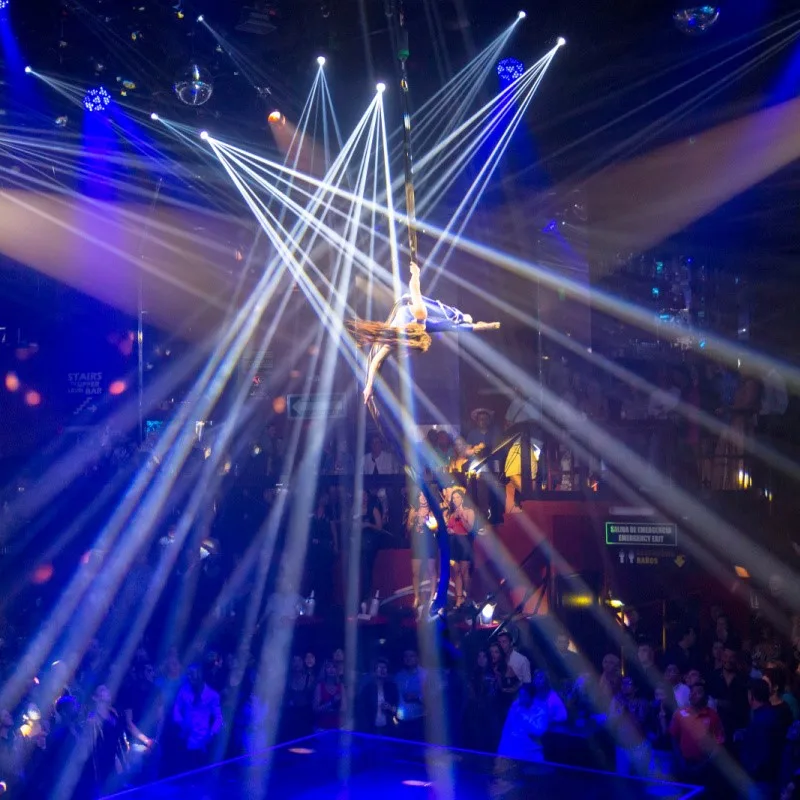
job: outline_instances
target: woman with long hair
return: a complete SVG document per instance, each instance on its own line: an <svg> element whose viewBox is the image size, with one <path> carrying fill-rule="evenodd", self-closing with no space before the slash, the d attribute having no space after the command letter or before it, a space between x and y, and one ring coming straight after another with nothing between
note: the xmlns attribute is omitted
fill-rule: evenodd
<svg viewBox="0 0 800 800"><path fill-rule="evenodd" d="M421 291L419 266L411 261L410 269L409 294L403 295L393 308L387 320L383 322L352 320L347 323L347 327L359 345L371 347L363 397L365 404L370 404L373 396L374 381L384 361L392 351L402 347L426 352L432 343L431 334L461 330L482 331L500 328L500 322L474 322L471 316L441 302L422 295Z"/></svg>
<svg viewBox="0 0 800 800"><path fill-rule="evenodd" d="M314 715L315 727L316 731L333 730L339 728L341 721L341 715L343 703L343 686L336 666L332 660L325 660L319 681L315 687L312 704Z"/></svg>
<svg viewBox="0 0 800 800"><path fill-rule="evenodd" d="M451 509L447 519L447 531L449 536L451 565L454 565L452 572L455 586L456 598L456 608L460 608L467 600L470 586L472 555L472 536L475 524L475 512L464 504L464 489L456 486L451 495Z"/></svg>
<svg viewBox="0 0 800 800"><path fill-rule="evenodd" d="M429 580L430 595L434 594L436 581L436 565L435 554L438 548L435 530L430 526L436 522L424 492L419 491L416 503L409 507L407 519L407 529L411 546L412 584L414 596L414 610L418 611L422 604L421 585L425 580Z"/></svg>

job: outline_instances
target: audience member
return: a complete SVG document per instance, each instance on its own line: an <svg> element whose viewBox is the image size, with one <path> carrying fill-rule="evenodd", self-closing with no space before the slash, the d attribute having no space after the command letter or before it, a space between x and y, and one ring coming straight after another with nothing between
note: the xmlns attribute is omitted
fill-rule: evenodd
<svg viewBox="0 0 800 800"><path fill-rule="evenodd" d="M661 682L662 677L655 663L655 654L653 646L649 643L640 643L637 649L638 665L634 668L637 674L641 697L651 702L654 698L655 686Z"/></svg>
<svg viewBox="0 0 800 800"><path fill-rule="evenodd" d="M714 710L708 708L706 691L703 683L697 683L691 688L690 705L675 712L670 723L669 731L675 743L678 762L676 772L680 780L693 785L705 785L711 781L714 761L719 754L721 745L725 744L725 732L720 718Z"/></svg>
<svg viewBox="0 0 800 800"><path fill-rule="evenodd" d="M532 761L543 761L542 738L553 724L566 722L567 718L566 708L560 698L551 688L546 673L537 669L533 682L522 685L517 698L511 706L504 725L497 754L508 758Z"/></svg>
<svg viewBox="0 0 800 800"><path fill-rule="evenodd" d="M405 667L396 673L396 682L399 693L399 706L397 716L399 721L398 732L403 738L420 741L424 738L425 731L424 722L425 712L424 699L424 686L426 678L424 671L420 668L417 651L411 648L404 650L403 662Z"/></svg>
<svg viewBox="0 0 800 800"><path fill-rule="evenodd" d="M119 705L122 712L124 726L130 742L129 759L129 770L136 778L138 782L149 783L158 776L158 760L157 743L161 736L164 719L164 696L155 681L155 667L147 662L137 673L137 680L133 685L129 685L121 695Z"/></svg>
<svg viewBox="0 0 800 800"><path fill-rule="evenodd" d="M294 655L291 660L284 701L284 713L282 718L284 731L284 737L290 740L300 738L311 733L313 726L312 701L315 682L313 677L307 669L303 658L299 655Z"/></svg>
<svg viewBox="0 0 800 800"><path fill-rule="evenodd" d="M764 670L763 680L767 685L769 692L769 702L776 714L780 725L781 733L781 739L785 740L787 734L795 719L792 709L788 702L784 699L786 695L785 688L785 674L782 669L775 667L769 667Z"/></svg>
<svg viewBox="0 0 800 800"><path fill-rule="evenodd" d="M723 651L722 668L714 672L711 676L708 683L708 693L715 699L718 713L729 741L734 732L746 726L749 714L747 696L747 679L739 672L738 653L727 646Z"/></svg>
<svg viewBox="0 0 800 800"><path fill-rule="evenodd" d="M507 630L503 630L498 636L498 642L508 665L522 684L531 683L531 668L530 661L523 654L516 650L511 635Z"/></svg>
<svg viewBox="0 0 800 800"><path fill-rule="evenodd" d="M761 679L750 679L747 696L751 714L750 722L744 730L737 733L738 755L743 768L754 783L762 797L769 797L779 775L785 732L777 711L770 703L769 685Z"/></svg>
<svg viewBox="0 0 800 800"><path fill-rule="evenodd" d="M620 692L611 702L608 714L609 727L617 743L617 771L624 775L646 775L650 765L651 757L650 744L645 735L645 725L650 703L638 696L638 688L633 677L626 674L622 679Z"/></svg>
<svg viewBox="0 0 800 800"><path fill-rule="evenodd" d="M606 711L611 702L621 689L621 662L619 656L612 653L608 653L603 657L602 664L602 669L599 681L599 694L604 707L599 710Z"/></svg>
<svg viewBox="0 0 800 800"><path fill-rule="evenodd" d="M384 449L383 441L380 436L376 435L370 439L370 449L364 458L363 471L365 475L389 475L397 473L397 467L393 455L388 451Z"/></svg>
<svg viewBox="0 0 800 800"><path fill-rule="evenodd" d="M684 624L678 631L677 639L675 645L667 650L664 656L664 665L673 664L677 666L680 675L685 675L692 667L697 666L698 662L697 655L695 649L697 641L697 637L695 627L691 624Z"/></svg>
<svg viewBox="0 0 800 800"><path fill-rule="evenodd" d="M400 700L397 686L395 682L389 678L389 664L385 658L377 658L372 676L362 686L357 695L355 705L355 717L358 730L363 732L384 735L392 735L395 731Z"/></svg>
<svg viewBox="0 0 800 800"><path fill-rule="evenodd" d="M312 706L314 714L314 723L316 731L339 729L341 722L341 716L343 704L343 686L340 680L336 666L332 660L326 660L323 665L321 679L316 685L314 692Z"/></svg>
<svg viewBox="0 0 800 800"><path fill-rule="evenodd" d="M205 683L202 668L196 664L189 667L186 681L178 693L173 711L173 718L179 730L181 749L181 759L183 770L187 771L204 766L208 762L211 746L217 735L221 732L223 724L221 709L220 695Z"/></svg>
<svg viewBox="0 0 800 800"><path fill-rule="evenodd" d="M470 571L472 560L472 547L471 536L474 532L475 520L475 512L464 505L464 492L462 488L457 488L452 491L451 509L447 519L447 529L450 546L450 559L453 566L453 574L456 596L456 608L461 607L466 601L469 593L470 583Z"/></svg>
<svg viewBox="0 0 800 800"><path fill-rule="evenodd" d="M501 678L495 674L488 651L483 649L478 652L474 669L471 674L468 689L469 701L467 711L467 744L471 749L487 752L496 751L501 730L501 712L498 697L501 690ZM502 655L499 646L495 645L497 653L498 663L502 663Z"/></svg>

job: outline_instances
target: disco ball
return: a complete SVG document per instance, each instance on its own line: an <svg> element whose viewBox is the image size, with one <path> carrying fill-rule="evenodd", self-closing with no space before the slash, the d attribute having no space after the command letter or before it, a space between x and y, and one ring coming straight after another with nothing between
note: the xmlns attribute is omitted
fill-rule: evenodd
<svg viewBox="0 0 800 800"><path fill-rule="evenodd" d="M525 71L524 63L517 59L509 57L498 62L497 67L497 74L502 84L510 84L522 77Z"/></svg>
<svg viewBox="0 0 800 800"><path fill-rule="evenodd" d="M673 14L673 19L678 29L685 33L690 35L701 34L710 29L718 20L720 14L720 10L717 6L705 5L703 6L693 7L675 11Z"/></svg>
<svg viewBox="0 0 800 800"><path fill-rule="evenodd" d="M194 62L188 66L186 70L179 75L174 84L174 90L179 99L186 105L201 106L208 102L213 93L213 83L208 71Z"/></svg>
<svg viewBox="0 0 800 800"><path fill-rule="evenodd" d="M104 112L111 102L111 95L103 86L89 89L84 96L83 103L85 109L90 112Z"/></svg>

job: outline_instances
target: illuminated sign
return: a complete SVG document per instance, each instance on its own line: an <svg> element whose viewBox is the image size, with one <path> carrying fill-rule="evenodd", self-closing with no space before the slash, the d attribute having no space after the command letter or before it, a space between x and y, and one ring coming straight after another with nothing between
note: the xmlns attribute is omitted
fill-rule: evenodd
<svg viewBox="0 0 800 800"><path fill-rule="evenodd" d="M638 546L677 547L677 525L669 523L649 522L605 522L605 541L608 546Z"/></svg>

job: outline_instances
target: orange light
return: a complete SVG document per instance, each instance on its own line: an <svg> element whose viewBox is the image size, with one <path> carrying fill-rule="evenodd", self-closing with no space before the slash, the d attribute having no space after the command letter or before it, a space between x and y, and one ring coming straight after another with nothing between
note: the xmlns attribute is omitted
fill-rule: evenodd
<svg viewBox="0 0 800 800"><path fill-rule="evenodd" d="M127 387L125 382L121 380L116 380L111 383L109 387L109 394L116 396L121 394L125 391Z"/></svg>
<svg viewBox="0 0 800 800"><path fill-rule="evenodd" d="M5 385L6 389L10 392L16 392L20 387L20 383L19 379L15 373L9 371L5 378Z"/></svg>
<svg viewBox="0 0 800 800"><path fill-rule="evenodd" d="M25 395L25 403L29 406L33 407L41 405L42 399L40 393L34 390L29 390Z"/></svg>
<svg viewBox="0 0 800 800"><path fill-rule="evenodd" d="M286 411L287 405L286 397L280 396L274 399L272 404L273 410L276 414L282 414Z"/></svg>
<svg viewBox="0 0 800 800"><path fill-rule="evenodd" d="M277 124L285 121L282 113L278 110L273 110L268 116L268 121L272 124Z"/></svg>
<svg viewBox="0 0 800 800"><path fill-rule="evenodd" d="M32 575L32 583L39 585L47 583L52 577L54 573L53 565L48 563L38 566L34 571Z"/></svg>
<svg viewBox="0 0 800 800"><path fill-rule="evenodd" d="M738 577L744 579L749 579L750 575L748 571L743 567L739 566L734 566L735 572Z"/></svg>

